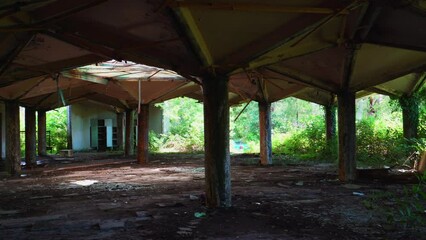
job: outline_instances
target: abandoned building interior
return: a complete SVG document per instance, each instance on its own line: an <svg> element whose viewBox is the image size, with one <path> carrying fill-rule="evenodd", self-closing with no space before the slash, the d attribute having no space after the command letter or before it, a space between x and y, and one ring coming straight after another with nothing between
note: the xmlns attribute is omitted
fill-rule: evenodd
<svg viewBox="0 0 426 240"><path fill-rule="evenodd" d="M202 165L202 180L191 188L201 187L206 206L211 209L232 207L235 196L231 190L231 179L238 181L237 177L231 175L231 158L229 150L229 106L255 101L259 108L260 148L259 163L264 166L273 164L271 141L271 103L289 97L294 97L322 105L326 112L327 140L338 134L338 157L337 176L341 184L357 181L355 106L356 98L376 93L398 98L404 97L408 99L424 84L426 77L426 1L390 0L290 0L282 1L234 0L213 1L205 0L37 0L27 1L3 0L0 4L0 90L1 156L8 176L0 186L6 188L8 182L30 171L21 167L19 107L25 107L25 161L27 166L33 165L38 157L46 155L46 112L64 106L71 106L69 127L73 133L69 149L95 149L122 148L128 160L135 154L139 170L151 163L148 148L149 129L162 129L158 124L161 113L153 104L183 96L195 99L203 104L205 147ZM404 138L415 138L418 122L407 116L409 110L404 109ZM260 168L266 176L270 168ZM0 222L0 239L2 229L7 232ZM248 170L240 166L241 174Z"/></svg>

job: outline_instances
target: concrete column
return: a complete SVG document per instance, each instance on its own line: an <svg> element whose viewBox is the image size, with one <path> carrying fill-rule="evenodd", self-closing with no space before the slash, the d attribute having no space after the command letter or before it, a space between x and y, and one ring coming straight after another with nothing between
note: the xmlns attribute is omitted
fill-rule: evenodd
<svg viewBox="0 0 426 240"><path fill-rule="evenodd" d="M123 149L123 117L124 113L117 113L117 141L118 149L121 150Z"/></svg>
<svg viewBox="0 0 426 240"><path fill-rule="evenodd" d="M141 104L140 108L140 112L138 114L138 134L137 155L137 159L139 164L145 164L148 162L149 152L149 104Z"/></svg>
<svg viewBox="0 0 426 240"><path fill-rule="evenodd" d="M334 105L326 105L328 106L324 106L325 115L326 137L326 145L328 153L331 154L333 151L335 146L336 132L336 106Z"/></svg>
<svg viewBox="0 0 426 240"><path fill-rule="evenodd" d="M134 154L134 117L133 110L129 109L130 110L126 110L126 114L125 135L125 148L124 155L127 157Z"/></svg>
<svg viewBox="0 0 426 240"><path fill-rule="evenodd" d="M419 117L419 106L417 98L414 96L404 96L399 99L399 102L402 109L403 123L403 134L404 138L408 139L412 139L417 138L418 133Z"/></svg>
<svg viewBox="0 0 426 240"><path fill-rule="evenodd" d="M73 142L72 135L72 110L71 106L67 106L67 149L73 149L73 147L72 140Z"/></svg>
<svg viewBox="0 0 426 240"><path fill-rule="evenodd" d="M339 179L342 181L351 181L355 180L357 175L356 172L356 139L355 112L355 92L343 91L338 94L338 117L339 139Z"/></svg>
<svg viewBox="0 0 426 240"><path fill-rule="evenodd" d="M31 167L34 163L35 165L36 157L36 121L35 110L29 107L25 108L25 156L26 166Z"/></svg>
<svg viewBox="0 0 426 240"><path fill-rule="evenodd" d="M38 110L38 154L39 156L43 156L47 155L46 148L47 148L46 133L46 111L42 110Z"/></svg>
<svg viewBox="0 0 426 240"><path fill-rule="evenodd" d="M220 76L207 75L203 79L204 117L205 145L205 162L206 200L207 206L211 208L220 207L231 207L231 186L230 163L229 140L229 117L228 94L228 78L225 76Z"/></svg>
<svg viewBox="0 0 426 240"><path fill-rule="evenodd" d="M271 104L266 102L260 102L258 103L259 111L259 118L260 140L260 163L263 165L267 165L272 164L272 151L271 128Z"/></svg>
<svg viewBox="0 0 426 240"><path fill-rule="evenodd" d="M6 167L6 171L13 175L20 174L21 170L20 143L20 128L19 105L17 102L7 101L5 104L5 110L6 114L5 118L6 130L6 161L5 163Z"/></svg>

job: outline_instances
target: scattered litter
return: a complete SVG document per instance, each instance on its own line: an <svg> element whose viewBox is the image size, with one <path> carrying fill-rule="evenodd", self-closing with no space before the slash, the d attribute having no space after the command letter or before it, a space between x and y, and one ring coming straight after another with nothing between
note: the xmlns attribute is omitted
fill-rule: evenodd
<svg viewBox="0 0 426 240"><path fill-rule="evenodd" d="M303 186L304 184L304 182L303 181L299 181L294 184L297 186Z"/></svg>
<svg viewBox="0 0 426 240"><path fill-rule="evenodd" d="M190 194L189 196L190 200L199 200L199 197L195 195Z"/></svg>
<svg viewBox="0 0 426 240"><path fill-rule="evenodd" d="M192 232L181 231L177 231L177 234L184 237L188 237L192 235Z"/></svg>
<svg viewBox="0 0 426 240"><path fill-rule="evenodd" d="M71 194L67 194L61 195L64 197L68 197L77 196L80 194L76 193L69 193Z"/></svg>
<svg viewBox="0 0 426 240"><path fill-rule="evenodd" d="M365 194L361 192L353 192L352 195L357 196L365 196Z"/></svg>
<svg viewBox="0 0 426 240"><path fill-rule="evenodd" d="M42 167L47 166L48 165L48 161L44 160L36 160L36 165Z"/></svg>
<svg viewBox="0 0 426 240"><path fill-rule="evenodd" d="M80 180L78 181L74 181L70 183L72 184L82 186L89 186L94 184L98 182L97 180Z"/></svg>
<svg viewBox="0 0 426 240"><path fill-rule="evenodd" d="M196 218L201 218L206 217L206 213L204 212L195 212L194 215Z"/></svg>
<svg viewBox="0 0 426 240"><path fill-rule="evenodd" d="M200 222L200 220L199 219L195 219L191 221L190 220L189 225L192 225L189 227L195 227L196 224L197 226Z"/></svg>
<svg viewBox="0 0 426 240"><path fill-rule="evenodd" d="M137 219L135 220L140 221L144 221L151 220L153 218L151 214L150 214L146 211L137 211L136 213Z"/></svg>
<svg viewBox="0 0 426 240"><path fill-rule="evenodd" d="M100 223L99 226L101 230L107 230L115 228L124 228L125 224L125 221L123 220L107 220Z"/></svg>
<svg viewBox="0 0 426 240"><path fill-rule="evenodd" d="M276 184L280 187L283 187L288 188L289 186L282 183L278 183Z"/></svg>
<svg viewBox="0 0 426 240"><path fill-rule="evenodd" d="M181 207L185 206L181 203L158 203L155 205L161 208L174 207Z"/></svg>
<svg viewBox="0 0 426 240"><path fill-rule="evenodd" d="M345 188L348 189L360 189L362 186L354 184L345 184L341 186Z"/></svg>
<svg viewBox="0 0 426 240"><path fill-rule="evenodd" d="M181 232L182 231L192 232L192 229L188 227L180 227L178 228Z"/></svg>
<svg viewBox="0 0 426 240"><path fill-rule="evenodd" d="M43 199L52 198L52 196L50 195L45 195L41 196L35 196L29 198L31 199Z"/></svg>
<svg viewBox="0 0 426 240"><path fill-rule="evenodd" d="M19 210L4 210L0 209L0 215L11 215L21 213L21 211Z"/></svg>
<svg viewBox="0 0 426 240"><path fill-rule="evenodd" d="M268 217L269 215L257 212L254 212L250 214L254 215L252 216L264 217Z"/></svg>

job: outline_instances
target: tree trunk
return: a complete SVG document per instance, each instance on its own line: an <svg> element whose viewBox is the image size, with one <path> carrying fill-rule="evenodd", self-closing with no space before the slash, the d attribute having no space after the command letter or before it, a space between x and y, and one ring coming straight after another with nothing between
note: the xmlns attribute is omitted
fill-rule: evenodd
<svg viewBox="0 0 426 240"><path fill-rule="evenodd" d="M146 164L148 161L149 149L148 151L149 143L149 104L141 104L140 108L140 112L138 115L138 134L137 155L137 159L139 164Z"/></svg>
<svg viewBox="0 0 426 240"><path fill-rule="evenodd" d="M21 170L20 143L20 131L19 108L19 104L16 102L10 102L5 102L6 120L5 118L6 124L6 171L12 175L16 175L20 174Z"/></svg>
<svg viewBox="0 0 426 240"><path fill-rule="evenodd" d="M339 138L339 179L342 181L352 181L356 179L356 139L355 112L355 93L347 91L343 91L338 94L338 116Z"/></svg>
<svg viewBox="0 0 426 240"><path fill-rule="evenodd" d="M326 130L326 149L328 154L334 154L336 145L335 147L336 141L335 143L336 137L336 106L334 105L328 105L324 107L325 112Z"/></svg>
<svg viewBox="0 0 426 240"><path fill-rule="evenodd" d="M42 110L39 110L38 113L38 154L39 156L43 156L47 155L46 148L47 148L46 133L46 111Z"/></svg>
<svg viewBox="0 0 426 240"><path fill-rule="evenodd" d="M67 109L67 149L73 149L72 138L72 111L71 106L68 106Z"/></svg>
<svg viewBox="0 0 426 240"><path fill-rule="evenodd" d="M126 114L125 139L125 148L124 155L127 157L134 154L134 117L133 110L129 109L131 110L126 110Z"/></svg>
<svg viewBox="0 0 426 240"><path fill-rule="evenodd" d="M35 163L36 159L36 123L35 110L29 107L25 108L25 156L26 166L30 167L31 166Z"/></svg>
<svg viewBox="0 0 426 240"><path fill-rule="evenodd" d="M258 103L259 109L259 118L260 140L260 161L262 165L267 165L272 164L272 151L271 128L271 104L266 102L260 102Z"/></svg>
<svg viewBox="0 0 426 240"><path fill-rule="evenodd" d="M207 75L203 80L204 113L205 139L205 159L206 203L209 208L222 207L231 207L231 187L230 164L229 141L229 117L228 94L228 79L224 76L217 76Z"/></svg>
<svg viewBox="0 0 426 240"><path fill-rule="evenodd" d="M122 150L123 148L123 114L125 113L117 113L117 146L119 150Z"/></svg>
<svg viewBox="0 0 426 240"><path fill-rule="evenodd" d="M402 109L403 121L403 132L404 138L409 139L413 139L417 138L418 133L419 117L419 108L418 99L414 96L404 96L399 99L399 102Z"/></svg>

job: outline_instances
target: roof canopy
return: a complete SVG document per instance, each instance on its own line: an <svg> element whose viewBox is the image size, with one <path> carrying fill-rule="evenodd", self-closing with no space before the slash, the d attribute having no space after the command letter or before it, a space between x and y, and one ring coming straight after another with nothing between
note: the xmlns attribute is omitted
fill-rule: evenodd
<svg viewBox="0 0 426 240"><path fill-rule="evenodd" d="M243 0L223 1L191 0L151 1L129 0L50 0L22 1L4 0L0 4L0 95L5 100L16 99L27 105L50 108L48 93L30 98L35 86L45 89L55 89L55 77L59 72L59 86L76 86L76 91L68 91L70 100L101 95L122 103L122 107L129 107L136 102L137 79L144 79L158 70L140 65L145 64L171 70L183 76L175 79L174 73L163 70L158 75L158 82L154 81L141 89L157 89L142 94L145 103L159 101L177 95L194 95L199 89L196 83L206 74L225 74L230 76L231 99L250 99L272 102L288 96L298 97L325 105L332 101L334 95L346 87L355 92L378 92L396 96L409 95L423 83L426 63L426 7L424 1L384 0L365 1L361 0ZM98 66L79 67L100 62ZM173 88L166 87L165 82L170 82ZM121 60L131 61L138 64L126 63ZM115 64L112 70L108 64ZM190 89L181 90L185 86Z"/></svg>

